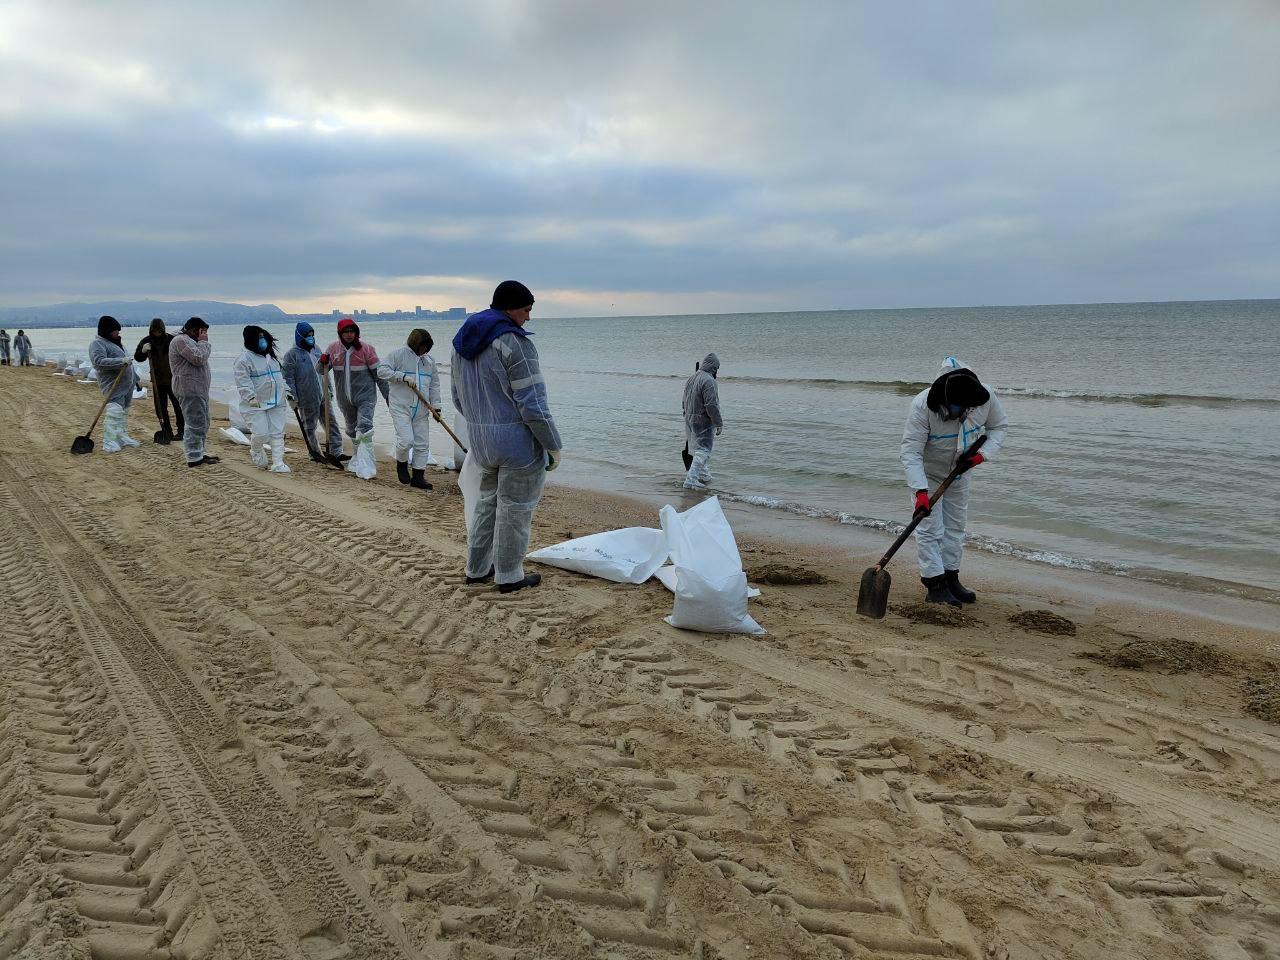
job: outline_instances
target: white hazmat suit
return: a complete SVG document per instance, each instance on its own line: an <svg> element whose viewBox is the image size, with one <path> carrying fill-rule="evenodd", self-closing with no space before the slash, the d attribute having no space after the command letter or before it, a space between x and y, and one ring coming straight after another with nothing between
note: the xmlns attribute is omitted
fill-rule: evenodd
<svg viewBox="0 0 1280 960"><path fill-rule="evenodd" d="M717 354L709 353L700 363L698 371L686 381L682 401L682 410L686 426L687 446L693 458L683 485L686 489L703 489L712 479L709 464L715 436L721 433L723 425L719 402L716 377L720 364Z"/></svg>
<svg viewBox="0 0 1280 960"><path fill-rule="evenodd" d="M424 470L428 464L429 452L429 429L432 418L428 409L419 396L426 397L433 409L440 410L440 389L437 362L428 354L417 355L413 348L407 345L396 349L380 362L377 369L379 379L389 382L389 406L396 437L394 452L395 459L402 464L410 460L410 449L412 453L411 465L414 470Z"/></svg>
<svg viewBox="0 0 1280 960"><path fill-rule="evenodd" d="M291 471L284 461L284 436L288 413L286 386L281 365L275 357L259 353L246 347L233 365L233 377L240 398L242 410L249 421L252 431L250 454L252 460L258 467L267 468L268 462L264 447L269 442L271 450L271 472L286 473ZM246 331L246 343L252 335Z"/></svg>
<svg viewBox="0 0 1280 960"><path fill-rule="evenodd" d="M964 406L957 417L948 407L946 394L951 375L968 370L966 365L953 356L943 362L937 381L912 400L899 453L911 490L935 490L954 467L960 454L985 432L987 437L981 452L984 461L992 460L1004 445L1008 423L1004 408L989 384L981 384L987 395L986 402L973 406ZM919 570L924 580L959 571L965 539L971 472L967 471L956 478L931 513L916 528ZM969 373L969 383L977 383L976 377Z"/></svg>

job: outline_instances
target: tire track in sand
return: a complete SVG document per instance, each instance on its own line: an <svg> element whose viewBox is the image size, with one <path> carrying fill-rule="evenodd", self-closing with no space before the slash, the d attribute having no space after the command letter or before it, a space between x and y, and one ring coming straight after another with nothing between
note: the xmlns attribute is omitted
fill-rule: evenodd
<svg viewBox="0 0 1280 960"><path fill-rule="evenodd" d="M49 572L46 588L59 591L69 616L121 706L148 777L178 833L232 956L303 958L311 945L326 944L328 956L393 957L413 954L403 931L392 919L370 909L313 845L260 773L237 771L219 757L234 739L234 730L212 707L158 641L115 584L39 494L37 484L28 477L21 502L12 497L13 511L27 518L27 542L58 542L61 556L47 547L44 552ZM0 485L11 489L21 481L8 459L0 459ZM108 562L129 551L120 544L101 553Z"/></svg>

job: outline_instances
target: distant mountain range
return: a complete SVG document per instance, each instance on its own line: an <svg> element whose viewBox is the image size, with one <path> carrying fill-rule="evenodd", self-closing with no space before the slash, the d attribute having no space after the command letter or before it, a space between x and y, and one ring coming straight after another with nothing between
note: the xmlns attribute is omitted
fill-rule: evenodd
<svg viewBox="0 0 1280 960"><path fill-rule="evenodd" d="M217 301L197 300L169 301L141 300L127 301L79 302L27 307L0 307L0 325L20 326L25 324L35 328L93 326L101 315L113 316L125 325L147 324L154 316L169 321L184 321L193 316L199 316L211 324L253 322L277 322L288 319L288 315L273 303L254 306Z"/></svg>

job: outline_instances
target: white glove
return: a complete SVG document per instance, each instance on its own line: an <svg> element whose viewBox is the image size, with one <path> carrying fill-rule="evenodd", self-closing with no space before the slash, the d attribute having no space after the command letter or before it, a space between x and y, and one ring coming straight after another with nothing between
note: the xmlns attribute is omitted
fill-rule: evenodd
<svg viewBox="0 0 1280 960"><path fill-rule="evenodd" d="M563 459L563 455L562 451L547 451L548 461L545 469L547 473L552 472L559 466Z"/></svg>

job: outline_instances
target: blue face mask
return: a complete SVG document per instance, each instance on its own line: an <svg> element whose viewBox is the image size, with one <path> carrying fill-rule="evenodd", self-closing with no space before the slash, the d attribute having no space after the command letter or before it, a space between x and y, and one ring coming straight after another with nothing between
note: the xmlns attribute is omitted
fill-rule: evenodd
<svg viewBox="0 0 1280 960"><path fill-rule="evenodd" d="M958 419L962 416L966 409L964 406L956 404L948 404L947 407L949 415L949 419Z"/></svg>
<svg viewBox="0 0 1280 960"><path fill-rule="evenodd" d="M309 335L304 338L303 342L305 346L309 347L313 347L315 343L314 336Z"/></svg>
<svg viewBox="0 0 1280 960"><path fill-rule="evenodd" d="M264 337L260 337L258 341L258 349L261 351L266 351L268 347L268 340Z"/></svg>

